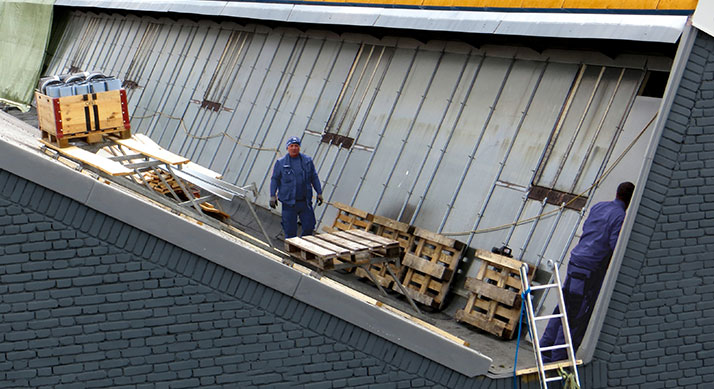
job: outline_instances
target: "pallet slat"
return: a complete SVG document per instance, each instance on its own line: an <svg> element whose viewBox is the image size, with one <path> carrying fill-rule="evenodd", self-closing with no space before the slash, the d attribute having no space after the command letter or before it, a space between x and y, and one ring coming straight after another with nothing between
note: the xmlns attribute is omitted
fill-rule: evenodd
<svg viewBox="0 0 714 389"><path fill-rule="evenodd" d="M155 143L142 141L143 138L132 137L128 139L114 139L115 142L123 146L135 151L151 157L164 163L171 165L178 165L188 163L189 159L175 154L162 148Z"/></svg>
<svg viewBox="0 0 714 389"><path fill-rule="evenodd" d="M447 270L444 266L437 264L431 262L422 258L416 256L410 253L406 253L403 260L403 264L408 267L410 267L437 278L442 278Z"/></svg>
<svg viewBox="0 0 714 389"><path fill-rule="evenodd" d="M134 172L128 169L118 162L111 160L75 146L60 147L44 140L40 140L44 145L65 155L102 171L113 176L124 176L133 174Z"/></svg>

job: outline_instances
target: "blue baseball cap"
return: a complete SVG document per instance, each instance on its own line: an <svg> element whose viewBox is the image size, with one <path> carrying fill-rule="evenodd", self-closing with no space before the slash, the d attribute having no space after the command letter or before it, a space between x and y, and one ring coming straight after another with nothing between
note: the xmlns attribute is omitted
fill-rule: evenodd
<svg viewBox="0 0 714 389"><path fill-rule="evenodd" d="M293 136L288 139L286 143L286 149L289 145L293 144L297 144L300 145L301 143L301 141L299 137Z"/></svg>

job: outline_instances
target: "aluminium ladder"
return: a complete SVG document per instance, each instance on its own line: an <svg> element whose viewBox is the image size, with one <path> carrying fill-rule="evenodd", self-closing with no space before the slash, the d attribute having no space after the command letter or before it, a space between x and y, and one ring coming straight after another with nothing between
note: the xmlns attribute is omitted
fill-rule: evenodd
<svg viewBox="0 0 714 389"><path fill-rule="evenodd" d="M520 274L527 315L540 382L543 389L547 389L550 382L564 380L563 376L559 374L548 377L546 371L560 368L569 369L573 376L578 387L580 387L580 383L576 365L575 354L575 350L573 350L571 335L566 313L562 287L558 270L552 260L548 260L548 266L553 268L554 279L555 283L531 286L530 287L528 279L528 264L523 264L520 269ZM559 313L539 316L535 316L533 305L531 291L539 290L553 288L557 290ZM553 318L558 318L561 320L564 337L564 343L541 348L538 337L537 323L543 321L547 321ZM568 357L566 363L558 362L545 366L543 362L542 352L566 348Z"/></svg>

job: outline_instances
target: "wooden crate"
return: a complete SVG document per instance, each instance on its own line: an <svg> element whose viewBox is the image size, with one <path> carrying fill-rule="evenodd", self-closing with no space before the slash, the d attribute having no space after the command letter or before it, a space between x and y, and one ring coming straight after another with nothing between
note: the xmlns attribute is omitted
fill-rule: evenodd
<svg viewBox="0 0 714 389"><path fill-rule="evenodd" d="M415 229L413 227L405 223L381 216L371 214L372 226L371 232L377 235L398 241L404 252L408 250L412 242L414 237L411 232ZM368 269L374 279L384 288L391 288L394 281L388 272L386 266L390 266L393 273L401 280L404 274L404 267L395 263L385 264L382 263L370 265ZM363 268L358 268L355 275L372 280Z"/></svg>
<svg viewBox="0 0 714 389"><path fill-rule="evenodd" d="M445 306L447 296L464 249L465 245L459 241L419 228L414 228L413 239L401 262L404 267L404 275L402 283L412 299L424 305L439 310ZM400 288L395 284L392 289L401 293Z"/></svg>
<svg viewBox="0 0 714 389"><path fill-rule="evenodd" d="M125 89L111 91L54 98L35 92L39 127L42 132L43 139L60 147L69 147L69 139L82 138L88 143L94 143L102 141L103 135L115 134L123 139L127 139L131 136L130 131L129 115Z"/></svg>
<svg viewBox="0 0 714 389"><path fill-rule="evenodd" d="M519 270L523 262L511 258L478 249L475 256L483 262L476 277L467 277L465 287L470 293L465 307L457 311L455 317L457 321L464 322L505 339L511 339L515 336L521 312L521 296L522 288ZM529 267L529 282L535 272L533 267Z"/></svg>

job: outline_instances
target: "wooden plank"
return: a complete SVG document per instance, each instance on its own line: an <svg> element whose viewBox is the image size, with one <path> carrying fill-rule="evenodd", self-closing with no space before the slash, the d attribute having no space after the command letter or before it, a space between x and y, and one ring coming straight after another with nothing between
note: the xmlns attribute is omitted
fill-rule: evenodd
<svg viewBox="0 0 714 389"><path fill-rule="evenodd" d="M416 227L413 233L414 235L451 248L458 246L457 241L453 239L447 237L427 230Z"/></svg>
<svg viewBox="0 0 714 389"><path fill-rule="evenodd" d="M413 300L425 305L430 306L434 303L434 299L426 294L419 293L419 291L413 289L405 286L405 289L407 293ZM401 289L395 284L392 289L400 293L401 293Z"/></svg>
<svg viewBox="0 0 714 389"><path fill-rule="evenodd" d="M113 138L114 141L119 144L135 151L151 157L167 164L174 165L184 164L189 162L189 159L175 154L162 148L153 142L149 143L143 142L133 135L131 139L123 139Z"/></svg>
<svg viewBox="0 0 714 389"><path fill-rule="evenodd" d="M44 131L56 134L56 121L54 109L52 99L48 96L35 92L39 128Z"/></svg>
<svg viewBox="0 0 714 389"><path fill-rule="evenodd" d="M562 367L570 367L571 365L569 360L560 361L546 364L544 366L544 371L556 370ZM535 367L519 369L515 372L517 376L530 374L534 374L538 373L538 369L536 365ZM576 365L582 365L583 361L580 359L576 359Z"/></svg>
<svg viewBox="0 0 714 389"><path fill-rule="evenodd" d="M512 291L507 290L486 282L469 277L467 277L465 284L466 289L478 295L484 296L510 306L514 306L518 294Z"/></svg>
<svg viewBox="0 0 714 389"><path fill-rule="evenodd" d="M504 267L511 269L518 273L523 262L504 256L480 249L477 249L475 254L477 258Z"/></svg>
<svg viewBox="0 0 714 389"><path fill-rule="evenodd" d="M377 224L399 231L404 232L408 232L410 228L410 225L402 222L397 221L392 219L377 215L373 215L372 218L373 223Z"/></svg>
<svg viewBox="0 0 714 389"><path fill-rule="evenodd" d="M442 279L447 269L443 266L437 264L416 256L410 253L405 253L402 263L405 266L412 268L421 272L437 278Z"/></svg>
<svg viewBox="0 0 714 389"><path fill-rule="evenodd" d="M125 167L120 163L95 154L75 146L70 146L61 148L44 140L39 140L45 145L71 158L86 164L106 173L113 176L124 176L133 174L134 172Z"/></svg>
<svg viewBox="0 0 714 389"><path fill-rule="evenodd" d="M365 211L352 207L343 203L337 202L333 202L332 205L337 208L348 213L356 215L362 218L366 219L369 217L369 213Z"/></svg>
<svg viewBox="0 0 714 389"><path fill-rule="evenodd" d="M219 179L223 178L222 174L209 169L202 166L189 160L190 161L186 162L183 168L184 170L195 171L203 175L214 178ZM156 148L162 148L152 139L144 134L137 133L132 135L133 138L135 138L141 142Z"/></svg>
<svg viewBox="0 0 714 389"><path fill-rule="evenodd" d="M322 247L333 252L337 255L349 254L351 250L349 250L337 245L335 245L323 239L320 239L319 236L303 236L302 239Z"/></svg>
<svg viewBox="0 0 714 389"><path fill-rule="evenodd" d="M286 240L287 243L300 249L311 253L323 259L331 257L335 257L337 254L334 252L314 244L299 237L294 237Z"/></svg>
<svg viewBox="0 0 714 389"><path fill-rule="evenodd" d="M364 251L369 250L369 247L360 244L340 237L333 234L319 234L318 236L323 239L348 249L352 252Z"/></svg>
<svg viewBox="0 0 714 389"><path fill-rule="evenodd" d="M339 231L332 234L332 235L340 237L353 242L358 243L369 248L370 249L374 249L383 248L384 245L375 241L363 238L357 235L349 233L348 231Z"/></svg>
<svg viewBox="0 0 714 389"><path fill-rule="evenodd" d="M477 312L469 313L465 312L462 310L458 310L455 315L455 319L458 321L465 322L490 333L500 337L504 330L504 323L497 321L489 320L486 315Z"/></svg>
<svg viewBox="0 0 714 389"><path fill-rule="evenodd" d="M399 245L398 241L377 235L361 230L348 230L344 232L366 239L378 243L385 246Z"/></svg>
<svg viewBox="0 0 714 389"><path fill-rule="evenodd" d="M506 288L506 286L511 287L517 290L521 290L522 286L520 278L517 279L513 277L506 276L504 284L499 287ZM484 280L488 279L498 281L503 277L503 273L497 271L492 269L487 269L483 278Z"/></svg>

